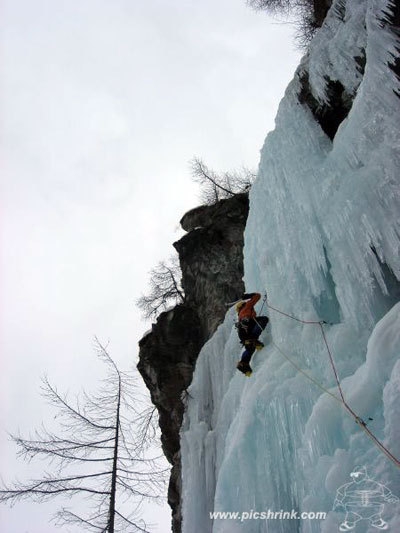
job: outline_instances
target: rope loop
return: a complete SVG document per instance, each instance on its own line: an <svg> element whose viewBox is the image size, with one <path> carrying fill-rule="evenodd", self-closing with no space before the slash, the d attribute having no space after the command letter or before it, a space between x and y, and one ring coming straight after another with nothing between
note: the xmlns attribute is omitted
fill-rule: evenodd
<svg viewBox="0 0 400 533"><path fill-rule="evenodd" d="M273 343L280 353L286 357L296 368L319 387L342 403L343 406L354 419L357 424L361 427L379 449L398 467L400 467L400 460L394 456L372 432L367 426L367 423L362 418L358 416L348 404L345 399L336 367L330 347L325 333L324 326L328 324L325 320L315 321L306 321L286 313L268 304L268 307L278 313L291 319L304 324L311 324L318 325L320 329L334 375L340 398L337 397L328 391L308 374L302 370L288 357ZM267 301L267 294L265 294L264 303ZM373 420L370 417L369 420Z"/></svg>

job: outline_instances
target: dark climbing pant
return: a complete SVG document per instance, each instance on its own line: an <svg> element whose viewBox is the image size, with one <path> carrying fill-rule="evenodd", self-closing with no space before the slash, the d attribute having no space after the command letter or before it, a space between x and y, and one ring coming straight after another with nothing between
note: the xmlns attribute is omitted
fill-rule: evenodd
<svg viewBox="0 0 400 533"><path fill-rule="evenodd" d="M255 319L249 330L246 335L247 339L245 340L252 340L256 341L260 335L267 325L269 321L268 317L264 316L260 316ZM241 357L241 362L249 363L254 352L256 348L255 342L251 344L247 345Z"/></svg>
<svg viewBox="0 0 400 533"><path fill-rule="evenodd" d="M256 319L254 319L254 323L250 330L248 334L248 338L256 340L260 335L267 325L269 321L268 317L264 316L259 316L261 317L256 317Z"/></svg>

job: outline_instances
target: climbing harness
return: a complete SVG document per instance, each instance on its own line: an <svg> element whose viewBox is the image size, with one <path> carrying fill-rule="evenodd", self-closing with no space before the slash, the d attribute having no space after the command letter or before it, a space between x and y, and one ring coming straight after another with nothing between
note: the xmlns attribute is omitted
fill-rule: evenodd
<svg viewBox="0 0 400 533"><path fill-rule="evenodd" d="M342 405L355 420L355 421L371 439L378 448L398 467L400 467L400 460L394 456L367 426L367 424L362 418L357 415L347 402L345 398L331 350L325 333L324 326L328 322L322 321L317 321L303 320L282 311L270 305L267 301L267 293L266 293L263 300L263 304L260 313L265 304L272 310L288 318L304 324L318 325L329 357L330 364L334 373L335 381L341 398L332 393L302 369L273 342L272 343L283 356L301 373L326 393L342 404Z"/></svg>

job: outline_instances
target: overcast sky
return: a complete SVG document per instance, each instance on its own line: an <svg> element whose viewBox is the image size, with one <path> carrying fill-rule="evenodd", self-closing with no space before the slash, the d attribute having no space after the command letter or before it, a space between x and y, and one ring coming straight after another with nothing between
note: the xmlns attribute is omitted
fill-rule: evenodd
<svg viewBox="0 0 400 533"><path fill-rule="evenodd" d="M256 169L263 140L272 127L278 104L301 56L293 44L293 27L250 10L243 0L2 0L0 9L1 29L1 103L2 133L1 204L1 396L0 425L1 472L8 479L16 472L23 478L29 476L30 466L14 460L15 449L9 444L6 430L27 432L46 419L46 408L39 395L40 378L45 374L62 388L75 391L101 374L92 348L94 335L109 343L111 356L125 369L136 363L138 340L149 325L142 322L133 302L145 290L150 268L173 252L172 243L180 237L179 220L186 211L198 204L197 186L191 181L188 161L196 154L216 171L233 170L243 165ZM19 505L12 510L0 507L0 530L5 533L53 533L56 527L48 524L49 512L57 508L57 501L47 507ZM153 511L159 522L155 532L169 532L169 512Z"/></svg>

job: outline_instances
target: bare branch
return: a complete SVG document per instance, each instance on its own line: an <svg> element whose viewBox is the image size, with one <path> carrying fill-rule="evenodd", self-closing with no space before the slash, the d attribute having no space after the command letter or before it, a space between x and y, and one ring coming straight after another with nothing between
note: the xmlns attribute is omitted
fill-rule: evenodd
<svg viewBox="0 0 400 533"><path fill-rule="evenodd" d="M88 425L92 428L100 430L115 430L115 426L104 426L97 423L87 418L84 414L79 411L79 407L76 409L71 406L67 401L67 399L62 397L58 392L50 383L45 376L42 381L43 381L43 395L47 398L59 409L63 412L71 417L78 422L82 422L86 425Z"/></svg>
<svg viewBox="0 0 400 533"><path fill-rule="evenodd" d="M194 157L190 163L191 167L192 175L193 180L201 185L201 198L205 204L213 204L224 198L229 198L241 193L247 192L250 190L254 177L254 173L244 168L240 171L226 172L218 174L212 170L198 157Z"/></svg>
<svg viewBox="0 0 400 533"><path fill-rule="evenodd" d="M260 11L265 11L270 14L274 15L278 14L282 14L286 17L293 13L295 20L294 24L296 28L295 41L300 49L305 49L322 23L331 4L330 0L247 0L247 4L254 9Z"/></svg>
<svg viewBox="0 0 400 533"><path fill-rule="evenodd" d="M180 267L177 256L171 256L168 262L162 261L153 269L150 272L150 291L148 295L143 295L136 301L136 305L142 310L144 319L154 318L161 312L166 310L170 305L176 305L185 301L185 296L180 282L181 276Z"/></svg>
<svg viewBox="0 0 400 533"><path fill-rule="evenodd" d="M55 522L57 525L78 524L84 525L86 527L90 528L95 529L101 532L107 532L104 526L104 522L106 518L106 514L102 513L95 516L85 519L67 509L63 508L56 514L56 518ZM97 525L93 523L94 520L98 520L102 518L103 525Z"/></svg>
<svg viewBox="0 0 400 533"><path fill-rule="evenodd" d="M144 450L153 442L157 432L157 410L155 406L149 406L148 408L142 411L136 420L136 428L137 440L135 446L135 450Z"/></svg>
<svg viewBox="0 0 400 533"><path fill-rule="evenodd" d="M129 524L135 527L137 531L140 531L144 533L150 533L146 528L145 530L145 525L144 523L144 527L139 526L138 524L131 521L117 511L116 513L119 517L120 518Z"/></svg>

